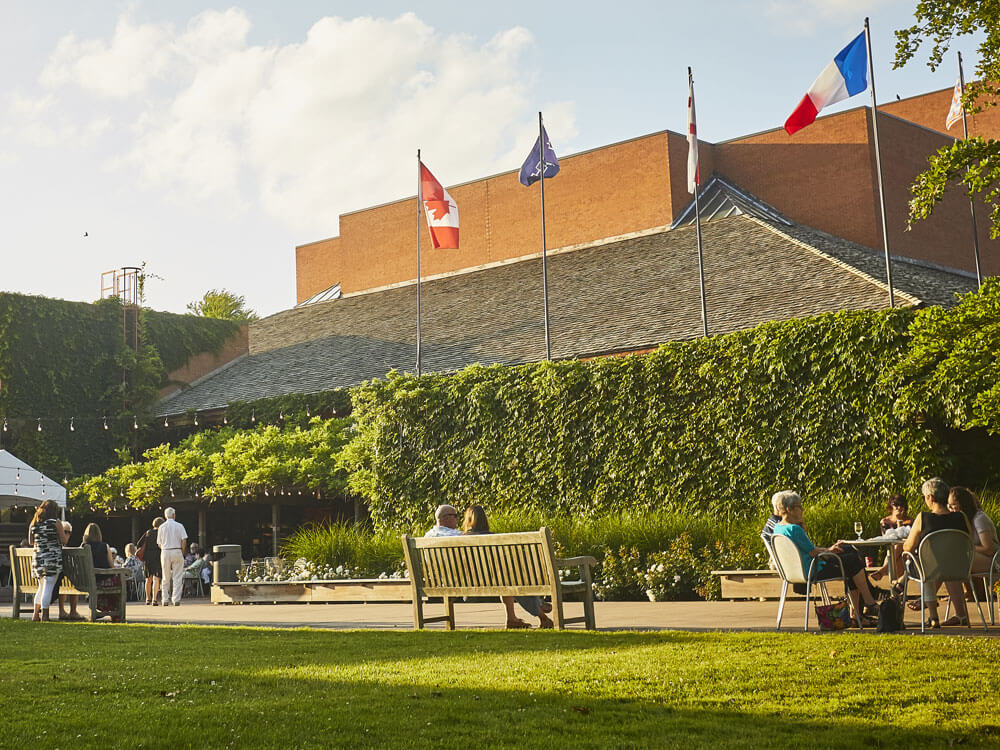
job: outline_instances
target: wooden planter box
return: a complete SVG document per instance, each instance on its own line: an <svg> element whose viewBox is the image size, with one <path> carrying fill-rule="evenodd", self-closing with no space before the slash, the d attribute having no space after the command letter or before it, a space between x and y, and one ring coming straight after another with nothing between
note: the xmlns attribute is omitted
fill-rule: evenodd
<svg viewBox="0 0 1000 750"><path fill-rule="evenodd" d="M383 601L396 602L410 602L412 598L412 588L409 579L356 579L352 580L320 580L306 581L213 583L211 587L211 602L218 604L261 603L280 603L369 602Z"/></svg>

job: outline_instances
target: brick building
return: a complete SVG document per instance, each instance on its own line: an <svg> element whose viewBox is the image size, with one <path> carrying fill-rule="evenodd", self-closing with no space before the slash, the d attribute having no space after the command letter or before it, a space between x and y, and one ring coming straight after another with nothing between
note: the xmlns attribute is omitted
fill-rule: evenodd
<svg viewBox="0 0 1000 750"><path fill-rule="evenodd" d="M883 250L871 109L862 107L823 117L791 137L780 128L723 142L698 144L702 175L716 173L785 214L791 220L879 251ZM546 183L547 235L549 248L577 246L672 224L692 199L686 188L687 142L682 134L664 131L562 158L560 176ZM891 253L957 271L973 272L972 231L967 200L954 190L931 218L905 231L909 187L931 153L952 140L960 125L949 134L943 128L951 97L951 88L885 105L878 112ZM375 290L415 279L415 197L341 215L340 236L299 246L296 250L297 303L339 282L344 295ZM461 210L461 249L425 252L422 261L425 278L531 255L538 251L540 212L537 189L526 190L511 171L448 188ZM985 208L978 211L984 274L1000 274L999 242L988 239ZM970 119L970 133L1000 137L1000 110L994 108ZM593 186L605 184L612 175L615 194L595 191ZM422 226L424 248L430 247L426 226Z"/></svg>
<svg viewBox="0 0 1000 750"><path fill-rule="evenodd" d="M790 137L780 128L719 143L700 143L708 327L711 334L727 333L764 322L844 309L876 309L888 307L871 109L860 107L824 117ZM561 174L546 183L552 357L573 358L652 349L663 342L702 335L692 199L686 188L687 141L681 134L664 131L561 158ZM328 390L383 376L389 370L413 371L415 343L415 196L342 215L340 236L296 248L297 307L250 324L248 352L162 400L159 413L173 415L191 410L221 413L231 401ZM475 362L516 364L544 358L537 189L525 189L512 171L448 188L461 210L461 249L423 252L422 343L424 370L451 371ZM975 289L972 229L968 201L957 190L948 195L930 219L905 229L909 187L931 153L954 138L943 129L951 88L887 104L878 112L896 305L952 304L955 293ZM978 210L982 270L989 275L1000 273L1000 243L988 238L985 206ZM1000 109L991 109L970 119L970 133L1000 138ZM594 191L613 175L613 193ZM420 223L425 248L431 247L425 223ZM342 298L328 292L338 285Z"/></svg>

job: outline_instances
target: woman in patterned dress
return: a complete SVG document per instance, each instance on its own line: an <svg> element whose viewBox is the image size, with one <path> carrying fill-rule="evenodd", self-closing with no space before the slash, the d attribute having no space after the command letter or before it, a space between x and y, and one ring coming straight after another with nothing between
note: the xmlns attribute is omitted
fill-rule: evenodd
<svg viewBox="0 0 1000 750"><path fill-rule="evenodd" d="M46 499L38 508L30 526L28 540L34 547L34 568L39 583L34 600L34 621L49 621L48 610L59 583L62 571L62 547L68 540L68 534L58 517L59 509L55 502Z"/></svg>

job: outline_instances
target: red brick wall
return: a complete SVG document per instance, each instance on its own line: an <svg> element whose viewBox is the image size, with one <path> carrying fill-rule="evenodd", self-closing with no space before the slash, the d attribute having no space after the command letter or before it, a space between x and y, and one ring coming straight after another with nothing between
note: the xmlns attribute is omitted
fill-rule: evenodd
<svg viewBox="0 0 1000 750"><path fill-rule="evenodd" d="M949 135L954 138L961 138L963 134L962 123L957 123L949 130L944 129L953 93L953 87L902 100L880 104L880 110L923 126ZM992 107L977 115L970 115L968 121L970 137L980 135L995 138L1000 134L1000 107Z"/></svg>
<svg viewBox="0 0 1000 750"><path fill-rule="evenodd" d="M559 176L546 182L546 230L548 247L555 248L669 224L678 206L686 205L690 197L686 191L686 139L675 133L658 133L565 158ZM345 293L413 279L416 275L416 200L412 198L341 216L341 237L300 246L296 249L297 299L301 301L339 281ZM435 250L431 246L425 223L421 217L422 273L427 276L539 252L541 248L539 184L527 190L518 181L516 171L448 188L459 207L461 240L459 250ZM711 165L711 145L702 143L703 157ZM668 171L668 150L671 160L681 158L680 166Z"/></svg>
<svg viewBox="0 0 1000 750"><path fill-rule="evenodd" d="M790 137L782 128L715 145L715 163L719 172L795 221L871 247L881 247L874 177L874 156L869 149L866 110L858 109L820 120Z"/></svg>
<svg viewBox="0 0 1000 750"><path fill-rule="evenodd" d="M883 244L869 110L861 107L824 118L789 137L782 128L717 144L699 143L703 184L715 170L798 222L879 250ZM546 183L547 244L551 249L670 224L692 199L686 188L687 143L683 135L666 131L563 158L561 174ZM905 231L909 185L926 164L926 158L950 137L924 129L945 121L951 89L884 105L886 112L916 120L923 127L880 116L891 250L895 253L973 271L970 220L962 196L948 196L932 219ZM339 281L345 294L414 279L416 275L416 199L411 198L341 216L341 236L296 248L297 298L299 302ZM422 216L419 223L422 239L422 274L429 276L539 252L540 248L539 187L525 189L514 171L448 188L460 208L461 246L459 250L433 250ZM998 242L986 240L986 210L979 210L985 271L1000 274ZM978 116L975 127L995 135L1000 133L1000 107Z"/></svg>
<svg viewBox="0 0 1000 750"><path fill-rule="evenodd" d="M169 373L167 378L178 383L189 384L215 370L238 357L248 353L248 325L243 325L237 334L225 342L224 346L218 353L208 352L202 352L191 357L185 366ZM180 389L178 385L170 385L160 390L161 398L173 393Z"/></svg>

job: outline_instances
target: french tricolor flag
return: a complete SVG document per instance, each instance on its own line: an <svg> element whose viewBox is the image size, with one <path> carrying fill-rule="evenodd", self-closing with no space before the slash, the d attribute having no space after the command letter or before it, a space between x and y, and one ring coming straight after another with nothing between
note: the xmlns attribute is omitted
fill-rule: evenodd
<svg viewBox="0 0 1000 750"><path fill-rule="evenodd" d="M868 62L865 35L864 31L836 55L834 59L816 79L799 104L786 121L784 126L786 131L791 134L813 123L820 111L825 107L846 99L867 89Z"/></svg>

